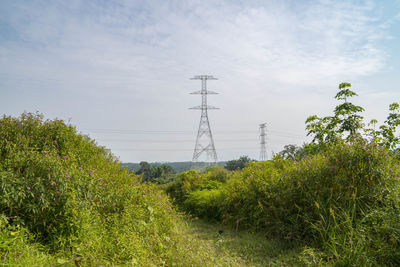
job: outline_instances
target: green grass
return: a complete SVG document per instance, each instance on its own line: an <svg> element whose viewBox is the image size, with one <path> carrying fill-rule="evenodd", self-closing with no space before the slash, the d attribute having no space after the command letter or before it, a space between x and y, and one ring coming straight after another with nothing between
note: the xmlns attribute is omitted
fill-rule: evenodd
<svg viewBox="0 0 400 267"><path fill-rule="evenodd" d="M229 172L222 168L214 168L203 174L193 170L179 174L177 180L166 187L166 191L179 207L193 216L205 218L225 224L211 224L196 220L192 221L186 216L176 211L167 195L157 185L141 182L139 177L125 169L121 169L117 159L106 149L97 145L95 141L78 133L75 128L59 120L44 120L42 116L27 113L18 118L0 117L0 265L53 266L60 264L86 266L114 265L149 266L328 266L400 266L400 162L391 156L390 151L373 142L358 137L348 143L342 142L329 146L327 150L299 162L287 161L277 158L270 162L253 163L242 171Z"/></svg>
<svg viewBox="0 0 400 267"><path fill-rule="evenodd" d="M203 266L303 266L302 255L303 248L299 245L292 244L281 241L268 239L261 233L254 233L247 231L237 231L228 226L215 223L211 223L196 219L187 219L188 227L186 231L185 239L192 240L202 249L196 251L201 251L199 257L203 254L207 255L206 260ZM193 247L187 252L193 253ZM218 232L222 230L222 235Z"/></svg>
<svg viewBox="0 0 400 267"><path fill-rule="evenodd" d="M363 266L400 266L400 213L400 162L391 156L391 152L373 141L355 137L351 142L339 141L320 153L297 162L277 158L268 162L252 163L241 171L230 172L221 176L216 168L207 173L192 171L180 174L177 180L166 186L166 191L180 209L193 216L213 221L218 221L242 229L262 233L266 236L292 242L303 242L307 245L297 258L306 265L322 265L351 266L355 264ZM271 250L265 249L262 254L267 258L274 254L269 254ZM247 245L244 240L239 240L240 248ZM252 254L251 259L258 258Z"/></svg>

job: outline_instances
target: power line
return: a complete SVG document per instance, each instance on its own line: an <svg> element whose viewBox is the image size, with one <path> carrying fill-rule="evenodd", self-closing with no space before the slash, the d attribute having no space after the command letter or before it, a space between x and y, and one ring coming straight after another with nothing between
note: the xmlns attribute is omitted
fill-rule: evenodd
<svg viewBox="0 0 400 267"><path fill-rule="evenodd" d="M155 143L180 143L193 142L193 139L183 140L149 140L141 139L143 140L124 139L95 139L98 141L112 141L131 142L136 142ZM222 142L253 142L257 140L254 138L252 139L235 139L224 140L222 139L217 141Z"/></svg>
<svg viewBox="0 0 400 267"><path fill-rule="evenodd" d="M182 134L192 135L196 132L194 131L183 131L149 130L124 130L102 129L82 129L82 130L91 132L97 134L139 134L137 135L144 134L177 134L175 135ZM268 135L284 137L290 137L305 138L305 136L300 135L287 132L279 131L267 130ZM217 131L213 133L216 134L235 134L246 133L255 134L258 132L254 131L237 131L231 130L233 131Z"/></svg>
<svg viewBox="0 0 400 267"><path fill-rule="evenodd" d="M102 129L83 129L83 131L86 131L99 134L192 134L195 132L191 131L164 131L144 130L120 130Z"/></svg>
<svg viewBox="0 0 400 267"><path fill-rule="evenodd" d="M187 149L139 149L121 148L114 148L111 150L122 151L191 151L193 150L189 148ZM248 148L222 148L218 150L257 150L260 148L256 147L250 147L252 148L246 147Z"/></svg>
<svg viewBox="0 0 400 267"><path fill-rule="evenodd" d="M132 142L162 142L160 143L167 142L165 143L172 142L191 142L194 140L192 139L166 139L162 140L158 139L131 139L111 138L94 138L98 141L111 141ZM272 140L276 140L277 138L290 139L294 139L303 140L306 138L304 137L302 138L294 136L278 135L272 134L268 134L268 138L266 135L266 141ZM218 138L218 142L226 142L253 141L257 141L257 138L252 137L254 138L246 138L230 139Z"/></svg>

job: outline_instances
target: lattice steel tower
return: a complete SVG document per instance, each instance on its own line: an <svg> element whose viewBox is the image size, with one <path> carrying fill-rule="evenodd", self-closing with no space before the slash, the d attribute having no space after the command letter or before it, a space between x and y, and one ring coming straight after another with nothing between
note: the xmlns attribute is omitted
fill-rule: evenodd
<svg viewBox="0 0 400 267"><path fill-rule="evenodd" d="M260 161L265 161L266 159L266 142L265 138L266 134L266 123L264 123L259 125L260 127L260 142L261 146L260 155Z"/></svg>
<svg viewBox="0 0 400 267"><path fill-rule="evenodd" d="M197 137L194 151L193 156L192 162L196 162L203 153L206 153L207 161L212 160L216 165L217 161L217 155L215 147L208 117L208 110L213 109L220 109L213 106L207 105L207 94L218 94L215 92L207 90L207 80L218 80L212 76L204 75L200 75L198 76L194 76L191 80L201 80L201 91L192 92L191 94L201 94L202 100L201 106L192 107L191 109L201 110L201 115Z"/></svg>

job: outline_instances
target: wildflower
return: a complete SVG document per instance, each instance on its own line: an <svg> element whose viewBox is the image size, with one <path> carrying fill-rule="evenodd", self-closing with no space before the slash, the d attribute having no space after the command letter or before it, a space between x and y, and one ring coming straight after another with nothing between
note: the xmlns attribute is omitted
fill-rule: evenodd
<svg viewBox="0 0 400 267"><path fill-rule="evenodd" d="M115 206L115 202L114 201L113 206Z"/></svg>
<svg viewBox="0 0 400 267"><path fill-rule="evenodd" d="M43 195L42 196L41 194L40 199L43 199Z"/></svg>
<svg viewBox="0 0 400 267"><path fill-rule="evenodd" d="M278 196L277 198L276 196L275 200L279 200Z"/></svg>
<svg viewBox="0 0 400 267"><path fill-rule="evenodd" d="M392 172L392 168L391 168L388 170Z"/></svg>
<svg viewBox="0 0 400 267"><path fill-rule="evenodd" d="M28 185L27 190L31 190L31 186L30 188Z"/></svg>
<svg viewBox="0 0 400 267"><path fill-rule="evenodd" d="M55 184L55 182L53 181L51 181L51 186L54 186Z"/></svg>
<svg viewBox="0 0 400 267"><path fill-rule="evenodd" d="M22 177L22 180L25 180L25 177Z"/></svg>
<svg viewBox="0 0 400 267"><path fill-rule="evenodd" d="M33 136L30 136L30 138L33 138Z"/></svg>
<svg viewBox="0 0 400 267"><path fill-rule="evenodd" d="M89 172L89 175L92 175L92 172Z"/></svg>
<svg viewBox="0 0 400 267"><path fill-rule="evenodd" d="M69 157L65 156L62 158L66 159Z"/></svg>
<svg viewBox="0 0 400 267"><path fill-rule="evenodd" d="M100 178L99 177L99 181L102 181L104 179Z"/></svg>
<svg viewBox="0 0 400 267"><path fill-rule="evenodd" d="M43 153L46 154L47 152L48 151L44 150Z"/></svg>

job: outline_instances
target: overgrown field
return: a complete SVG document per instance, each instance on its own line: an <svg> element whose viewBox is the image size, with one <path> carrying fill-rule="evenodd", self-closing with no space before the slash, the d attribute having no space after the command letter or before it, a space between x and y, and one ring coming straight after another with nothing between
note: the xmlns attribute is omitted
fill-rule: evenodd
<svg viewBox="0 0 400 267"><path fill-rule="evenodd" d="M27 113L18 118L6 117L0 118L0 265L39 266L53 266L59 264L85 266L115 265L154 266L214 266L222 264L223 259L216 259L205 245L185 236L186 224L182 217L175 211L166 195L154 185L141 183L139 177L121 168L111 153L85 136L77 133L76 129L60 120L45 121L40 115Z"/></svg>
<svg viewBox="0 0 400 267"><path fill-rule="evenodd" d="M324 152L305 158L298 162L277 157L269 162L254 162L241 171L230 172L218 167L206 173L199 173L193 170L180 174L176 181L168 185L166 190L182 209L193 215L228 224L235 228L250 229L284 241L298 244L302 249L302 263L314 265L365 266L400 266L400 200L399 196L400 176L399 161L391 156L389 150L373 142L367 141L357 135L347 141L339 141L335 144L330 144Z"/></svg>
<svg viewBox="0 0 400 267"><path fill-rule="evenodd" d="M276 155L272 161L251 163L242 170L232 171L217 167L201 173L191 170L177 175L172 183L160 185L143 182L142 177L122 168L116 158L109 151L61 120L44 120L41 115L26 113L17 118L3 116L0 120L0 265L46 266L63 265L94 266L107 265L158 266L255 266L259 265L330 266L400 266L400 185L399 148L400 138L395 135L400 122L400 105L394 103L390 107L391 112L379 131L361 128L360 118L351 113L342 114L346 108L355 108L346 102L335 109L335 116L323 118L313 116L307 120L309 133L314 134L317 141L303 147L300 152L285 158L285 153ZM187 216L176 211L173 204L194 217L200 217L217 224L187 224ZM339 95L350 92L341 83ZM365 138L356 132L364 132Z"/></svg>

